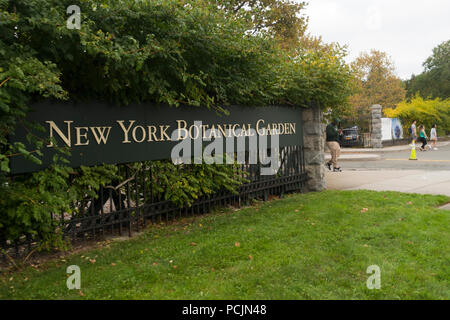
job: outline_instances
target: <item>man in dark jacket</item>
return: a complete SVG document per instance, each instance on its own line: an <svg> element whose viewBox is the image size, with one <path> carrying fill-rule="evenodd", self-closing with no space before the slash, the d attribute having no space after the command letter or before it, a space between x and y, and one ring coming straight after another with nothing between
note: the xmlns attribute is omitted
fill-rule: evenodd
<svg viewBox="0 0 450 320"><path fill-rule="evenodd" d="M339 141L340 135L338 130L338 126L340 119L334 118L331 123L327 125L326 130L326 142L331 154L331 160L327 164L330 171L333 164L333 171L342 171L338 165L337 160L340 155L340 146Z"/></svg>

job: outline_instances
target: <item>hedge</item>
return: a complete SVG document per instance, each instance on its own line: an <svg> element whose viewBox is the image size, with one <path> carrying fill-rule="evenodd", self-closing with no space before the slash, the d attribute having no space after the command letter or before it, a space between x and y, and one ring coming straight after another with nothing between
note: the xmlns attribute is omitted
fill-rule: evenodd
<svg viewBox="0 0 450 320"><path fill-rule="evenodd" d="M108 183L116 176L115 166L101 166L89 168L71 168L66 165L63 154L56 156L54 166L39 172L13 177L8 174L10 157L23 156L39 163L41 142L35 141L35 150L27 150L22 143L10 144L7 138L23 120L31 103L44 99L84 101L96 100L107 101L123 107L132 102L150 102L176 107L181 104L220 110L224 106L232 104L252 105L287 104L307 107L312 101L326 108L343 106L350 92L350 71L343 59L345 52L339 46L329 45L327 50L298 49L293 56L277 46L274 40L263 32L253 36L247 32L251 27L245 21L230 17L207 1L155 0L150 1L120 0L81 0L77 2L81 10L81 30L67 28L67 8L75 3L71 0L0 0L0 241L17 239L23 233L36 233L49 244L57 244L59 239L49 218L51 212L68 212L71 203L88 190L95 194L100 185ZM169 197L181 205L188 205L193 198L220 188L235 188L240 182L235 179L217 179L232 168L224 167L213 168L217 174L205 174L209 169L188 170L191 179L186 178L186 188L174 188ZM161 162L170 174L171 163ZM214 187L205 192L201 185Z"/></svg>

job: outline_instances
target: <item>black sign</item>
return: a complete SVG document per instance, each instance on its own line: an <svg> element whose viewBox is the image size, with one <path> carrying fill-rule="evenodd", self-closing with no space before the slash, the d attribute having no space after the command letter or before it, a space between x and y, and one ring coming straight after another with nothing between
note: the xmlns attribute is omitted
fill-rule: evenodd
<svg viewBox="0 0 450 320"><path fill-rule="evenodd" d="M99 103L80 104L47 102L33 106L33 111L29 113L28 120L39 123L45 128L45 132L32 132L46 141L43 150L42 165L38 165L21 156L11 157L11 173L18 173L35 171L49 166L55 153L55 145L68 148L72 154L68 158L72 167L95 165L105 163L111 164L163 159L170 159L173 148L186 139L200 140L203 148L211 141L222 139L225 151L225 139L244 137L246 141L246 151L255 137L259 139L266 137L270 148L270 136L279 135L279 147L302 144L301 115L301 108L282 106L254 107L233 106L226 108L228 115L201 107L184 106L178 107L171 107L163 105L137 104L120 107ZM12 142L18 141L26 143L27 128L19 127L11 138Z"/></svg>

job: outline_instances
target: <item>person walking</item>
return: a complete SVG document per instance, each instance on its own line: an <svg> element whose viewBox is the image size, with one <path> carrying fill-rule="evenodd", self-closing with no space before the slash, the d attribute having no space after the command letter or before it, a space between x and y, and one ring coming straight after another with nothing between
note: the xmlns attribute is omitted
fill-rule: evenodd
<svg viewBox="0 0 450 320"><path fill-rule="evenodd" d="M422 143L422 146L420 148L421 151L426 151L425 148L427 144L427 140L428 136L427 136L425 131L425 127L424 125L420 125L419 130L420 130L419 137L419 141L423 142Z"/></svg>
<svg viewBox="0 0 450 320"><path fill-rule="evenodd" d="M340 150L339 137L338 126L340 121L338 118L334 118L331 123L327 125L326 130L326 142L331 154L331 160L327 162L328 169L331 170L331 166L333 166L333 172L340 172L342 171L340 167L337 162L340 155Z"/></svg>
<svg viewBox="0 0 450 320"><path fill-rule="evenodd" d="M430 132L430 138L431 144L433 148L433 150L438 150L437 145L437 137L436 124L433 124L433 125Z"/></svg>
<svg viewBox="0 0 450 320"><path fill-rule="evenodd" d="M414 120L410 128L410 133L412 140L412 144L415 141L417 141L417 137L416 124L416 120Z"/></svg>

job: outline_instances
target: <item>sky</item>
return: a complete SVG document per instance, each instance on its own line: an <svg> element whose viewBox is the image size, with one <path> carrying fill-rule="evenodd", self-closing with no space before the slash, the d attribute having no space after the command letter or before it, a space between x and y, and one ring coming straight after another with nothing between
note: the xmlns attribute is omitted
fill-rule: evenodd
<svg viewBox="0 0 450 320"><path fill-rule="evenodd" d="M352 61L363 51L369 52L372 48L388 53L394 62L398 76L403 79L409 79L412 74L420 74L423 70L422 64L432 53L432 49L442 42L450 39L450 0L310 0L306 0L309 4L304 12L309 18L309 33L316 36L321 35L325 42L335 42L348 45L349 54L347 61Z"/></svg>

